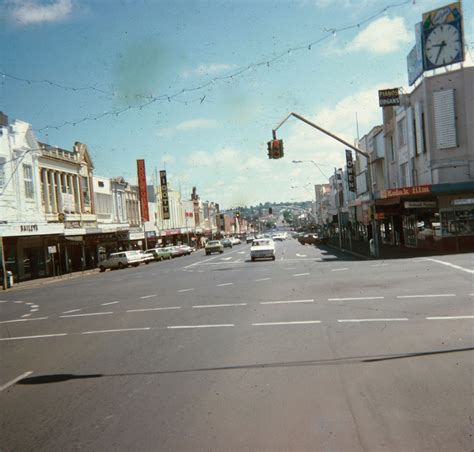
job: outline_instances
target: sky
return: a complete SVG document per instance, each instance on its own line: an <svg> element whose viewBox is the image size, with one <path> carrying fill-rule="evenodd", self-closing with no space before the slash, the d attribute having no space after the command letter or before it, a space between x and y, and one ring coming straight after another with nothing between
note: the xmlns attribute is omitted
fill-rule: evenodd
<svg viewBox="0 0 474 452"><path fill-rule="evenodd" d="M155 181L155 170L167 169L169 186L188 197L194 185L203 200L215 201L225 208L266 202L313 200L314 184L325 183L336 167L344 167L344 146L291 117L278 131L278 137L284 141L285 158L269 161L266 148L272 129L290 112L298 113L352 143L357 136L356 116L360 137L383 120L377 97L378 88L408 87L406 57L415 42L414 28L422 13L449 3L445 0L133 0L0 0L0 109L11 118L30 122L39 141L70 150L76 140L87 144L95 167L94 174L107 177L122 176L132 183L136 182L136 159L145 159L149 183ZM463 1L465 44L474 47L474 0Z"/></svg>

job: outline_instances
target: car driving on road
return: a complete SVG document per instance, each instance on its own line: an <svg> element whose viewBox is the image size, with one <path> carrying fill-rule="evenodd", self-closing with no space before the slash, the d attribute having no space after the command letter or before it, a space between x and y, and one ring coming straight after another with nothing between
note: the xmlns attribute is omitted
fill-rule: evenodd
<svg viewBox="0 0 474 452"><path fill-rule="evenodd" d="M212 241L208 241L205 247L206 256L216 252L221 254L224 252L224 248L222 243L218 240L210 240Z"/></svg>
<svg viewBox="0 0 474 452"><path fill-rule="evenodd" d="M275 246L273 240L265 238L261 239L257 239L253 241L250 251L251 261L255 261L257 259L270 259L275 260Z"/></svg>

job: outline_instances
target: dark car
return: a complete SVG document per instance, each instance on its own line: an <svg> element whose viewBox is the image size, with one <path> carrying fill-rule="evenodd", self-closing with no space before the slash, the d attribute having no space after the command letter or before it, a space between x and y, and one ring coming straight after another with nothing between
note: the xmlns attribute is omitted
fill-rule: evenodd
<svg viewBox="0 0 474 452"><path fill-rule="evenodd" d="M224 248L228 247L231 248L233 247L232 243L230 239L224 239L221 241Z"/></svg>

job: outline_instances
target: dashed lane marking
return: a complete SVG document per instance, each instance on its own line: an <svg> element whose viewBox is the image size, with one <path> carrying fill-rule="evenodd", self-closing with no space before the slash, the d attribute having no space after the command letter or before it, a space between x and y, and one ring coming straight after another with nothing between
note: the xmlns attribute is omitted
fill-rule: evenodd
<svg viewBox="0 0 474 452"><path fill-rule="evenodd" d="M307 276L310 274L308 273L299 273L297 274L293 274L293 277Z"/></svg>
<svg viewBox="0 0 474 452"><path fill-rule="evenodd" d="M181 293L190 291L194 291L196 289L192 288L187 288L189 289L181 289L176 292Z"/></svg>
<svg viewBox="0 0 474 452"><path fill-rule="evenodd" d="M26 318L31 316L33 314L29 313L27 314L25 314L20 317L22 318Z"/></svg>
<svg viewBox="0 0 474 452"><path fill-rule="evenodd" d="M62 314L68 314L81 311L81 309L75 309L71 310L62 312Z"/></svg>
<svg viewBox="0 0 474 452"><path fill-rule="evenodd" d="M302 303L313 303L314 301L314 299L305 299L303 300L292 300L274 301L270 301L260 302L260 304L264 305L279 304L283 304Z"/></svg>
<svg viewBox="0 0 474 452"><path fill-rule="evenodd" d="M233 285L235 283L224 283L220 284L217 284L216 287L221 287Z"/></svg>
<svg viewBox="0 0 474 452"><path fill-rule="evenodd" d="M347 268L336 268L338 269L333 269L330 271L336 272L341 271L345 271L349 269Z"/></svg>
<svg viewBox="0 0 474 452"><path fill-rule="evenodd" d="M470 269L444 261L432 258L426 258L424 259L430 261L447 266L457 270L463 271L472 274L474 274L474 270Z"/></svg>
<svg viewBox="0 0 474 452"><path fill-rule="evenodd" d="M1 392L17 383L19 381L27 377L33 373L33 371L28 371L11 380L5 384L1 386L0 387L0 392Z"/></svg>
<svg viewBox="0 0 474 452"><path fill-rule="evenodd" d="M395 298L400 299L420 298L425 298L444 297L454 297L457 295L455 294L420 294L418 295L400 295Z"/></svg>
<svg viewBox="0 0 474 452"><path fill-rule="evenodd" d="M259 282L271 280L273 278L268 277L267 278L263 278L254 280L254 282Z"/></svg>
<svg viewBox="0 0 474 452"><path fill-rule="evenodd" d="M110 315L114 313L112 312L99 312L95 313L86 313L78 314L64 315L58 317L60 318L67 318L82 317L91 316Z"/></svg>
<svg viewBox="0 0 474 452"><path fill-rule="evenodd" d="M209 324L207 325L181 325L167 326L168 329L184 329L203 328L214 328L229 327L233 327L236 325L232 324Z"/></svg>
<svg viewBox="0 0 474 452"><path fill-rule="evenodd" d="M157 294L150 294L152 295L147 295L139 297L141 299L145 299L152 298L157 296Z"/></svg>
<svg viewBox="0 0 474 452"><path fill-rule="evenodd" d="M151 327L144 327L140 328L135 328L115 329L105 330L87 331L80 333L84 335L89 334L96 334L109 333L120 332L141 331L147 331L151 330Z"/></svg>
<svg viewBox="0 0 474 452"><path fill-rule="evenodd" d="M21 322L33 321L40 320L45 320L49 318L47 317L40 317L38 318L26 318L11 320L4 321L0 321L0 324L12 323Z"/></svg>
<svg viewBox="0 0 474 452"><path fill-rule="evenodd" d="M120 303L120 301L111 301L113 302L102 303L101 306L106 306Z"/></svg>
<svg viewBox="0 0 474 452"><path fill-rule="evenodd" d="M338 319L337 321L340 323L349 323L356 322L354 323L367 322L380 322L401 321L408 321L408 318L368 318L364 319Z"/></svg>
<svg viewBox="0 0 474 452"><path fill-rule="evenodd" d="M270 326L289 325L298 325L303 324L301 325L308 324L319 324L322 322L319 320L307 320L305 321L298 321L278 322L268 322L252 323L252 326Z"/></svg>
<svg viewBox="0 0 474 452"><path fill-rule="evenodd" d="M372 296L370 297L358 297L338 298L329 298L328 301L349 301L368 300L375 300L384 299L384 297L382 296Z"/></svg>
<svg viewBox="0 0 474 452"><path fill-rule="evenodd" d="M465 316L442 316L430 317L426 317L427 320L451 320L470 319L474 319L474 315L467 315Z"/></svg>
<svg viewBox="0 0 474 452"><path fill-rule="evenodd" d="M195 305L191 307L196 309L200 308L209 308L226 307L243 306L247 306L247 303L230 303L228 304L223 304L205 305Z"/></svg>
<svg viewBox="0 0 474 452"><path fill-rule="evenodd" d="M53 334L40 335L30 336L10 337L4 338L0 338L0 341L11 341L15 340L32 339L48 338L55 337L59 337L66 336L69 334L67 333L57 333Z"/></svg>
<svg viewBox="0 0 474 452"><path fill-rule="evenodd" d="M161 307L153 308L133 309L125 311L128 313L139 312L157 311L170 310L177 310L182 308L180 306L176 306L174 307Z"/></svg>

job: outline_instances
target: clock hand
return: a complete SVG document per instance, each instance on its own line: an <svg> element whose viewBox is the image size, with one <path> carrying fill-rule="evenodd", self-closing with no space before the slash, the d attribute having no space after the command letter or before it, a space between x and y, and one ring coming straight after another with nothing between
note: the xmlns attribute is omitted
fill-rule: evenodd
<svg viewBox="0 0 474 452"><path fill-rule="evenodd" d="M440 47L439 48L439 50L435 61L435 65L437 63L441 53L443 49L446 45L445 41L442 41L442 43L436 46Z"/></svg>

